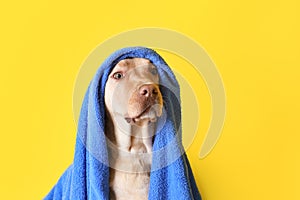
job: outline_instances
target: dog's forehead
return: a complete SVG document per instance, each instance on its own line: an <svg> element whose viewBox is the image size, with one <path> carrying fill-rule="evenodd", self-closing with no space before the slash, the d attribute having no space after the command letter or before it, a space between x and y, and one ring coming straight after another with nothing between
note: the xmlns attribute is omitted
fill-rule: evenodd
<svg viewBox="0 0 300 200"><path fill-rule="evenodd" d="M129 59L124 59L120 61L116 64L115 68L125 68L129 69L139 66L145 66L152 65L152 62L151 64L150 60L143 58L127 58Z"/></svg>

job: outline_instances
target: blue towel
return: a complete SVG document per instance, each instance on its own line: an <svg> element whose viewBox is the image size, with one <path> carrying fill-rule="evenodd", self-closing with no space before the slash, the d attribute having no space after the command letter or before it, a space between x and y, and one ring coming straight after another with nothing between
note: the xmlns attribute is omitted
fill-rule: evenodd
<svg viewBox="0 0 300 200"><path fill-rule="evenodd" d="M82 104L78 126L74 159L73 163L64 173L50 192L45 198L45 200L83 200L87 199L96 200L109 200L109 171L108 146L104 132L105 122L105 115L104 94L105 84L112 69L120 60L127 58L144 58L148 59L157 67L160 80L160 89L163 96L164 108L164 113L158 120L158 128L153 141L153 152L150 179L150 185L148 199L155 200L188 200L192 199L201 200L188 160L183 148L181 140L181 117L180 92L178 83L173 73L164 60L152 49L141 47L132 47L119 50L114 53L104 61L91 82L86 93Z"/></svg>

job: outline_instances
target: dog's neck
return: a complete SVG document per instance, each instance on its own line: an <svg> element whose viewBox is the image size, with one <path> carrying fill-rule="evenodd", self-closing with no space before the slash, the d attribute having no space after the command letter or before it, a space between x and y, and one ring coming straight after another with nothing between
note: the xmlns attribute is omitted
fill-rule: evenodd
<svg viewBox="0 0 300 200"><path fill-rule="evenodd" d="M109 157L110 167L120 171L135 172L133 173L149 172L151 167L152 155L152 145L153 137L155 133L156 129L156 123L149 123L145 121L146 124L139 126L128 123L124 120L119 120L115 115L113 120L109 115L107 115L106 122L106 127L105 132L108 140L107 140L109 152Z"/></svg>
<svg viewBox="0 0 300 200"><path fill-rule="evenodd" d="M154 122L149 123L149 122L145 120L138 123L138 125L136 124L129 123L125 120L121 118L116 117L115 116L113 120L108 113L107 115L106 126L106 130L105 130L107 138L118 148L121 150L133 153L151 153L152 149L152 140L155 133L156 127L156 123Z"/></svg>

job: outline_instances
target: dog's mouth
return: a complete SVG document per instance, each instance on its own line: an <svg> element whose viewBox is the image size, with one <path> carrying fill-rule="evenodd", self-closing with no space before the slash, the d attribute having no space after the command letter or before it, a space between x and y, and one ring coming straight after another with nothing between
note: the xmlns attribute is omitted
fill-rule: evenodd
<svg viewBox="0 0 300 200"><path fill-rule="evenodd" d="M125 119L128 122L126 123L135 124L139 122L144 121L145 121L149 123L154 122L156 122L158 117L160 117L162 114L162 105L160 104L152 104L154 105L149 105L143 110L138 114L133 117L126 116Z"/></svg>

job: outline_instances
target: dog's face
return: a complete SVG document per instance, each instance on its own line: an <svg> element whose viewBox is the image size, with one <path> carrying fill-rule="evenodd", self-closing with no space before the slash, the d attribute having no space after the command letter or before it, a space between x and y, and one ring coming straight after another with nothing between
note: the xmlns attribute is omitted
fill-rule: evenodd
<svg viewBox="0 0 300 200"><path fill-rule="evenodd" d="M105 88L105 104L107 110L113 118L117 118L128 121L127 123L139 125L156 121L156 118L162 114L162 107L163 105L162 96L158 86L159 78L156 67L147 59L139 58L133 58L131 59L125 59L116 64L109 76Z"/></svg>

